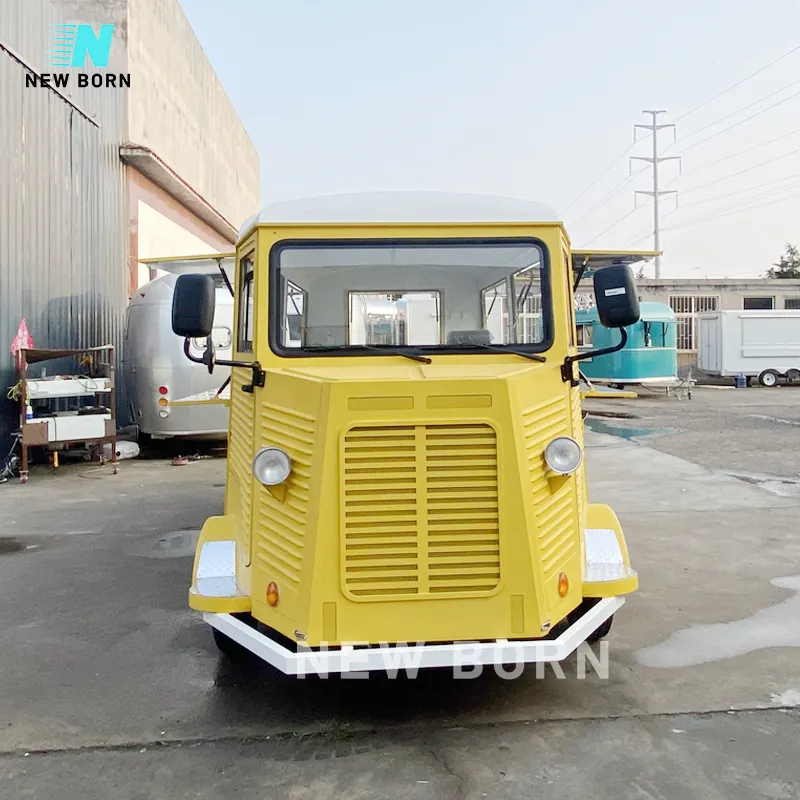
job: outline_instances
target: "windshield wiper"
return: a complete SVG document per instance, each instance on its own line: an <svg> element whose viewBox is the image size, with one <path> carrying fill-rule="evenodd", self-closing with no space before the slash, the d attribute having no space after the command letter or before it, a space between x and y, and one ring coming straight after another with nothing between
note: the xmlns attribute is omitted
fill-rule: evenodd
<svg viewBox="0 0 800 800"><path fill-rule="evenodd" d="M392 347L393 346L383 346L363 344L357 345L339 345L331 346L321 345L307 346L302 349L309 351L332 351L345 348L358 348L372 350L386 354L402 356L415 361L425 363L432 363L432 359L415 352Z"/></svg>
<svg viewBox="0 0 800 800"><path fill-rule="evenodd" d="M542 363L546 362L546 358L542 355L514 349L510 349L508 345L498 344L474 343L453 347L456 349L461 346L465 349L472 348L484 349L497 352L505 352Z"/></svg>

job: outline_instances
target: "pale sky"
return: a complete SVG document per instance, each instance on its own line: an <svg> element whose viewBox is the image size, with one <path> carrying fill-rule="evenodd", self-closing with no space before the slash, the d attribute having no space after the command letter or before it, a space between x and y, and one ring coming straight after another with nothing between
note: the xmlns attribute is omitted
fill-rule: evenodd
<svg viewBox="0 0 800 800"><path fill-rule="evenodd" d="M662 198L663 277L757 276L778 259L787 241L800 245L800 0L560 0L180 0L184 11L260 154L262 202L341 192L410 189L477 192L538 200L554 207L565 221L574 246L652 248L652 200L641 195L635 212L633 189L652 190L650 164L633 162L641 173L628 180L630 155L652 156L652 141L647 137L628 152L635 123L648 123L642 109L664 109L660 123L677 122L677 143L670 129L659 133L661 155L683 155L683 177L674 161L661 164L662 188L679 189L678 211L672 196Z"/></svg>

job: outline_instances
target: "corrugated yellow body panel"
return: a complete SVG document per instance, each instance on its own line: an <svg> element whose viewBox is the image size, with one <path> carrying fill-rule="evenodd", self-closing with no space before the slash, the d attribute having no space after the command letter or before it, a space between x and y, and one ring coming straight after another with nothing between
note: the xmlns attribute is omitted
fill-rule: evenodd
<svg viewBox="0 0 800 800"><path fill-rule="evenodd" d="M563 394L531 407L522 412L522 425L527 456L536 528L536 544L539 554L543 580L545 584L560 571L564 563L579 550L578 520L574 478L566 481L554 492L548 477L543 454L547 444L558 436L570 435L569 419L565 414L565 404Z"/></svg>
<svg viewBox="0 0 800 800"><path fill-rule="evenodd" d="M240 562L247 567L251 561L251 540L252 492L253 488L252 461L254 453L254 426L253 395L242 391L242 387L251 381L250 371L242 369L232 369L228 449L228 479L226 503L228 514L232 512L235 520L234 531L239 544Z"/></svg>
<svg viewBox="0 0 800 800"><path fill-rule="evenodd" d="M258 518L256 522L255 556L261 564L271 570L275 579L284 578L287 591L299 587L305 546L313 448L315 439L316 421L312 416L265 403L261 413L261 440L282 448L292 458L292 473L282 500L277 499L269 490L259 487Z"/></svg>
<svg viewBox="0 0 800 800"><path fill-rule="evenodd" d="M288 374L270 373L267 379L269 391L261 395L258 416L258 447L278 446L289 455L293 466L288 480L275 492L253 480L258 513L254 522L254 547L253 580L254 606L263 620L291 637L296 629L306 629L319 536L327 531L319 516L319 488L330 476L321 472L319 411L322 388L318 381L303 379ZM275 609L265 604L266 590L271 581L279 586L280 603Z"/></svg>

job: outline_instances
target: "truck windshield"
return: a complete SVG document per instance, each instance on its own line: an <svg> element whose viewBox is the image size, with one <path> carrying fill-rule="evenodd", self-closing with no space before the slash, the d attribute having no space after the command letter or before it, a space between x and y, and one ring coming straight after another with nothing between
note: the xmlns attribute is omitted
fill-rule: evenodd
<svg viewBox="0 0 800 800"><path fill-rule="evenodd" d="M551 339L549 284L544 244L532 239L428 241L424 240L337 242L283 242L275 245L270 256L270 342L276 353L288 355L393 354L406 347L412 353L501 352L505 349L535 353L548 349Z"/></svg>

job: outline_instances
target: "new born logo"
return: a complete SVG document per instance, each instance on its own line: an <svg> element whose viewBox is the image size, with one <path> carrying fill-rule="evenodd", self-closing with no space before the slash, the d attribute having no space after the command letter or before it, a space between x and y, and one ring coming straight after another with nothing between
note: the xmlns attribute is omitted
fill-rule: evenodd
<svg viewBox="0 0 800 800"><path fill-rule="evenodd" d="M54 25L49 53L49 62L53 68L71 69L87 67L87 59L95 69L104 69L108 67L113 40L114 24L101 24L96 32L94 25L65 23ZM84 71L75 73L78 87L85 87L130 88L130 73L92 72ZM26 87L68 88L72 72L52 72L39 75L28 73L26 77Z"/></svg>
<svg viewBox="0 0 800 800"><path fill-rule="evenodd" d="M50 64L55 67L84 67L87 56L90 58L94 67L107 67L109 58L114 28L112 24L102 24L97 35L90 24L56 24L54 28L50 53Z"/></svg>

